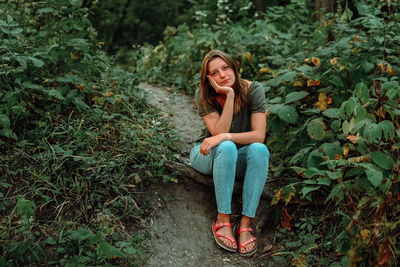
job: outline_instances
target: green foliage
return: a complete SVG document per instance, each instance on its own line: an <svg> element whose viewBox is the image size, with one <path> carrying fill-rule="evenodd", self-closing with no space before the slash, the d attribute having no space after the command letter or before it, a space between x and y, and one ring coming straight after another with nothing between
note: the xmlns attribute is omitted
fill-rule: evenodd
<svg viewBox="0 0 400 267"><path fill-rule="evenodd" d="M89 9L82 7L83 1L70 0L31 2L15 0L0 3L0 47L2 64L0 70L0 194L2 200L0 204L0 265L4 266L53 264L58 265L73 265L144 264L146 260L144 254L145 239L140 233L138 223L147 211L138 192L151 182L163 180L165 176L163 162L172 157L170 151L177 149L175 133L157 111L148 109L143 94L137 87L137 75L120 70L102 50L102 44L96 40L96 32L88 18ZM124 222L129 222L129 231L125 230Z"/></svg>
<svg viewBox="0 0 400 267"><path fill-rule="evenodd" d="M209 12L218 12L218 8L201 14L202 19L194 28L184 24L177 28L167 28L164 33L164 42L156 47L144 46L134 56L133 70L144 74L148 80L174 84L175 88L193 93L199 80L199 73L202 56L211 49L221 49L233 55L240 64L242 77L261 81L265 85L268 108L271 114L268 118L267 133L267 144L271 150L271 175L285 181L284 191L295 191L297 197L304 201L327 204L319 207L324 215L313 215L323 217L323 223L304 226L297 221L294 230L298 239L286 245L286 253L292 257L293 261L300 260L310 264L318 260L327 264L376 265L395 263L398 259L400 252L396 246L400 236L394 232L398 228L399 210L398 200L399 192L398 177L400 160L399 143L400 139L399 108L400 91L398 78L400 46L399 4L390 2L358 1L352 11L345 5L338 13L326 15L321 22L313 23L306 18L313 17L306 1L291 1L288 5L269 9L262 20L239 22L227 19L225 23L207 22ZM336 260L316 258L311 253L322 254L323 250L338 255ZM305 244L311 244L309 249L303 250ZM305 228L312 229L304 235Z"/></svg>

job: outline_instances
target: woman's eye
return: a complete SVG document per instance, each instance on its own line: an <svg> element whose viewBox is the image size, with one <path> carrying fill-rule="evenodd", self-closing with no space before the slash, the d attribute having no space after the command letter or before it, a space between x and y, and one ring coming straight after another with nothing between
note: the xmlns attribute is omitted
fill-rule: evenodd
<svg viewBox="0 0 400 267"><path fill-rule="evenodd" d="M224 65L223 70L226 70L230 67L226 66L225 66Z"/></svg>
<svg viewBox="0 0 400 267"><path fill-rule="evenodd" d="M211 76L216 76L217 74L217 72L213 72L212 71Z"/></svg>

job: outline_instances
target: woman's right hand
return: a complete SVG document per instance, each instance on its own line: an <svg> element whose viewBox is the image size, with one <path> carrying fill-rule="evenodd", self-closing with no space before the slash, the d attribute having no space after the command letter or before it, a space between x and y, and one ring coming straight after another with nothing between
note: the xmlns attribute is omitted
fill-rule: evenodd
<svg viewBox="0 0 400 267"><path fill-rule="evenodd" d="M207 156L209 153L210 149L218 145L222 142L226 140L230 140L231 138L231 134L227 133L222 133L220 134L206 138L205 138L200 146L200 153L205 156Z"/></svg>
<svg viewBox="0 0 400 267"><path fill-rule="evenodd" d="M234 91L232 87L226 86L222 86L217 83L212 77L208 75L207 77L211 85L215 90L218 94L223 94L227 95L231 93L234 94Z"/></svg>

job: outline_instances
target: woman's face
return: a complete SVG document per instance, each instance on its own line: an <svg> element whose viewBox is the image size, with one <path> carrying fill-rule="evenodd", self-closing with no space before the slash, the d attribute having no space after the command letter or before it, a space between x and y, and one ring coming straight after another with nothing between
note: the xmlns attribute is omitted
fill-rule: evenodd
<svg viewBox="0 0 400 267"><path fill-rule="evenodd" d="M234 85L236 78L233 70L224 60L219 57L216 57L208 63L208 75L212 77L220 86L227 86L231 87Z"/></svg>

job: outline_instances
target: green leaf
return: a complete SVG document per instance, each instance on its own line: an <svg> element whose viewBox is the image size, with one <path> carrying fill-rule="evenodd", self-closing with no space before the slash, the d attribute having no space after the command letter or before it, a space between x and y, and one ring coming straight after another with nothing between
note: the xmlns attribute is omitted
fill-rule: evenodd
<svg viewBox="0 0 400 267"><path fill-rule="evenodd" d="M15 28L10 31L11 35L15 36L21 33L23 30L22 28Z"/></svg>
<svg viewBox="0 0 400 267"><path fill-rule="evenodd" d="M340 171L336 171L332 172L330 171L328 171L326 172L329 178L333 180L335 180L341 177L342 177L342 173Z"/></svg>
<svg viewBox="0 0 400 267"><path fill-rule="evenodd" d="M325 175L325 171L323 170L319 170L318 168L314 167L310 167L309 169L308 167L305 173L305 175L307 178L311 178L317 175L318 176L320 176Z"/></svg>
<svg viewBox="0 0 400 267"><path fill-rule="evenodd" d="M51 89L48 93L49 96L54 97L59 100L63 100L64 98L61 93L60 91L59 93L59 91L55 89Z"/></svg>
<svg viewBox="0 0 400 267"><path fill-rule="evenodd" d="M71 0L71 2L70 2L73 6L78 7L80 7L82 4L82 0Z"/></svg>
<svg viewBox="0 0 400 267"><path fill-rule="evenodd" d="M105 257L110 258L114 256L121 257L126 257L126 255L117 248L108 243L104 241L98 245L97 251L101 256Z"/></svg>
<svg viewBox="0 0 400 267"><path fill-rule="evenodd" d="M54 12L54 9L50 7L48 7L44 8L38 9L37 13L49 13Z"/></svg>
<svg viewBox="0 0 400 267"><path fill-rule="evenodd" d="M346 5L344 10L340 18L343 21L350 21L353 15L353 12L348 8L348 4L346 0Z"/></svg>
<svg viewBox="0 0 400 267"><path fill-rule="evenodd" d="M364 131L363 136L371 141L378 140L380 140L382 137L382 131L378 124L372 122L368 124L367 124Z"/></svg>
<svg viewBox="0 0 400 267"><path fill-rule="evenodd" d="M310 121L307 126L307 131L310 138L318 141L324 139L325 135L325 130L326 126L324 122L319 118L317 118Z"/></svg>
<svg viewBox="0 0 400 267"><path fill-rule="evenodd" d="M300 160L304 158L304 156L313 148L309 146L304 148L303 148L300 150L290 159L289 164L290 165L292 165L296 163Z"/></svg>
<svg viewBox="0 0 400 267"><path fill-rule="evenodd" d="M16 57L16 59L20 65L21 65L24 70L27 69L27 64L25 59L21 57Z"/></svg>
<svg viewBox="0 0 400 267"><path fill-rule="evenodd" d="M66 233L66 236L71 239L73 240L82 241L90 238L94 236L94 235L91 231L80 226L79 226L77 230L73 230Z"/></svg>
<svg viewBox="0 0 400 267"><path fill-rule="evenodd" d="M375 66L374 64L367 61L363 61L361 64L361 67L365 70L363 71L368 72L372 70Z"/></svg>
<svg viewBox="0 0 400 267"><path fill-rule="evenodd" d="M27 216L28 218L33 217L36 209L36 206L34 202L26 199L22 197L23 198L19 198L16 206L18 214L21 216Z"/></svg>
<svg viewBox="0 0 400 267"><path fill-rule="evenodd" d="M339 76L334 76L331 80L330 78L330 82L335 85L339 87L344 87L344 84L342 78Z"/></svg>
<svg viewBox="0 0 400 267"><path fill-rule="evenodd" d="M318 184L323 185L330 186L331 184L331 179L326 177L321 177L317 179Z"/></svg>
<svg viewBox="0 0 400 267"><path fill-rule="evenodd" d="M370 154L372 161L380 167L384 169L389 170L392 168L393 163L393 159L388 155L381 152L375 151L377 152L371 152Z"/></svg>
<svg viewBox="0 0 400 267"><path fill-rule="evenodd" d="M12 23L14 20L12 16L8 14L7 15L7 20L8 24Z"/></svg>
<svg viewBox="0 0 400 267"><path fill-rule="evenodd" d="M294 79L298 74L298 73L293 71L289 71L285 73L281 78L282 80L287 81L293 81Z"/></svg>
<svg viewBox="0 0 400 267"><path fill-rule="evenodd" d="M17 135L10 129L4 129L0 130L0 136L3 136L9 138L14 138L12 139L17 140Z"/></svg>
<svg viewBox="0 0 400 267"><path fill-rule="evenodd" d="M342 183L338 183L340 184L335 185L331 191L327 199L328 200L332 199L336 201L336 203L340 203L343 200L344 196L344 187Z"/></svg>
<svg viewBox="0 0 400 267"><path fill-rule="evenodd" d="M336 156L336 155L344 153L341 147L339 142L334 142L332 143L325 143L321 145L323 151L330 159L334 159Z"/></svg>
<svg viewBox="0 0 400 267"><path fill-rule="evenodd" d="M10 121L7 115L3 114L0 114L0 127L1 125L3 129L10 129Z"/></svg>
<svg viewBox="0 0 400 267"><path fill-rule="evenodd" d="M384 136L387 141L388 141L390 137L390 139L393 139L395 135L395 128L392 122L388 120L384 120L379 123L378 126L382 131Z"/></svg>
<svg viewBox="0 0 400 267"><path fill-rule="evenodd" d="M319 186L315 187L303 187L301 191L303 195L302 197L304 198L305 196L311 192L318 190L321 187Z"/></svg>
<svg viewBox="0 0 400 267"><path fill-rule="evenodd" d="M329 118L334 118L338 119L339 117L339 109L335 108L329 108L327 109L323 112L323 116L324 115Z"/></svg>
<svg viewBox="0 0 400 267"><path fill-rule="evenodd" d="M41 67L45 64L44 63L42 60L34 58L35 57L29 57L29 58L32 62L35 67Z"/></svg>
<svg viewBox="0 0 400 267"><path fill-rule="evenodd" d="M307 96L309 93L305 91L301 91L297 92L293 92L286 95L285 100L285 104L288 104L299 100Z"/></svg>
<svg viewBox="0 0 400 267"><path fill-rule="evenodd" d="M350 97L347 101L343 102L339 110L339 115L342 119L346 119L348 117L353 114L357 102L357 98L353 97Z"/></svg>
<svg viewBox="0 0 400 267"><path fill-rule="evenodd" d="M290 123L295 123L298 117L298 115L295 108L293 106L285 105L278 111L278 116L284 121Z"/></svg>
<svg viewBox="0 0 400 267"><path fill-rule="evenodd" d="M366 170L365 172L367 176L368 179L374 187L377 187L381 185L382 184L383 176L382 172L375 170Z"/></svg>
<svg viewBox="0 0 400 267"><path fill-rule="evenodd" d="M358 98L360 99L362 104L364 104L369 100L370 96L370 91L365 83L358 83L355 88L353 95L353 96Z"/></svg>
<svg viewBox="0 0 400 267"><path fill-rule="evenodd" d="M47 244L51 245L55 245L57 243L56 240L52 237L48 237L44 242Z"/></svg>

